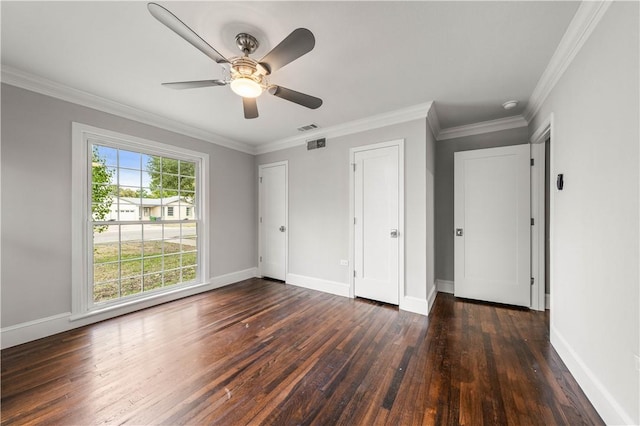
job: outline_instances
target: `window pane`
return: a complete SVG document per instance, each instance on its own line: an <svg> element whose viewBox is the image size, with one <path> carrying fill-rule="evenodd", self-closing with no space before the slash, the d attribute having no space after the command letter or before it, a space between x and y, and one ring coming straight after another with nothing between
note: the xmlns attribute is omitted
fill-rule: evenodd
<svg viewBox="0 0 640 426"><path fill-rule="evenodd" d="M181 241L178 239L175 239L171 240L165 240L163 246L164 254L169 254L180 253L181 246L179 241Z"/></svg>
<svg viewBox="0 0 640 426"><path fill-rule="evenodd" d="M188 176L195 177L195 163L191 162L183 161L181 159L180 164L180 169L179 174L183 176Z"/></svg>
<svg viewBox="0 0 640 426"><path fill-rule="evenodd" d="M174 285L180 282L181 278L181 270L179 269L174 269L176 270L166 271L164 274L164 286L169 286Z"/></svg>
<svg viewBox="0 0 640 426"><path fill-rule="evenodd" d="M162 173L161 180L162 178L162 183L163 195L166 197L174 196L178 195L179 181L179 176L177 175Z"/></svg>
<svg viewBox="0 0 640 426"><path fill-rule="evenodd" d="M142 238L142 225L121 225L121 260L130 259L140 259L142 256L143 247Z"/></svg>
<svg viewBox="0 0 640 426"><path fill-rule="evenodd" d="M140 188L141 186L142 172L138 170L119 168L119 186L126 186Z"/></svg>
<svg viewBox="0 0 640 426"><path fill-rule="evenodd" d="M161 157L147 154L142 154L142 166L143 170L150 171L160 171L161 167Z"/></svg>
<svg viewBox="0 0 640 426"><path fill-rule="evenodd" d="M93 254L94 264L110 262L119 260L119 225L95 225L93 228Z"/></svg>
<svg viewBox="0 0 640 426"><path fill-rule="evenodd" d="M129 277L138 276L142 274L142 260L138 259L139 260L126 260L121 262L121 277Z"/></svg>
<svg viewBox="0 0 640 426"><path fill-rule="evenodd" d="M151 173L147 171L143 171L141 174L142 179L141 181L141 185L144 187L150 187L152 180L152 175Z"/></svg>
<svg viewBox="0 0 640 426"><path fill-rule="evenodd" d="M159 224L145 224L143 230L144 228L144 242L143 253L145 257L160 255L162 254L163 225Z"/></svg>
<svg viewBox="0 0 640 426"><path fill-rule="evenodd" d="M119 167L123 168L127 168L141 170L141 155L140 153L122 150L119 150Z"/></svg>
<svg viewBox="0 0 640 426"><path fill-rule="evenodd" d="M121 284L121 288L122 296L132 295L142 292L142 276L139 277L122 279Z"/></svg>
<svg viewBox="0 0 640 426"><path fill-rule="evenodd" d="M118 280L120 276L120 263L116 261L109 263L94 263L94 282L97 283L101 282L108 281Z"/></svg>
<svg viewBox="0 0 640 426"><path fill-rule="evenodd" d="M156 273L143 276L143 287L144 291L149 291L163 286L162 273Z"/></svg>
<svg viewBox="0 0 640 426"><path fill-rule="evenodd" d="M189 253L183 253L182 256L182 266L187 266L196 265L197 263L197 253L195 252L191 252Z"/></svg>
<svg viewBox="0 0 640 426"><path fill-rule="evenodd" d="M195 280L196 278L196 267L194 266L192 267L188 267L183 269L182 272L182 280L183 282Z"/></svg>
<svg viewBox="0 0 640 426"><path fill-rule="evenodd" d="M114 281L112 282L105 283L99 284L94 286L93 291L93 301L96 303L107 301L113 299L119 298L119 281Z"/></svg>
<svg viewBox="0 0 640 426"><path fill-rule="evenodd" d="M94 145L92 152L94 161L97 159L104 164L108 166L117 167L117 150L113 148L98 145Z"/></svg>
<svg viewBox="0 0 640 426"><path fill-rule="evenodd" d="M181 257L179 253L178 254L166 255L164 257L164 269L167 270L171 269L180 268L181 264Z"/></svg>
<svg viewBox="0 0 640 426"><path fill-rule="evenodd" d="M191 192L195 191L195 178L191 177L180 177L179 189L182 191L187 191Z"/></svg>
<svg viewBox="0 0 640 426"><path fill-rule="evenodd" d="M143 273L146 274L154 272L161 272L163 269L163 256L159 255L160 256L145 257L143 261Z"/></svg>
<svg viewBox="0 0 640 426"><path fill-rule="evenodd" d="M167 173L177 175L179 174L179 160L163 157L162 160L162 165L161 170L163 173Z"/></svg>

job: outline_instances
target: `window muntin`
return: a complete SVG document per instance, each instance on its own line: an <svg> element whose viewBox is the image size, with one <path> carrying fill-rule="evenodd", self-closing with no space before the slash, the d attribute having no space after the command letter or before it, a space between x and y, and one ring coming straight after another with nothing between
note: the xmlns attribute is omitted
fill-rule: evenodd
<svg viewBox="0 0 640 426"><path fill-rule="evenodd" d="M89 195L90 214L92 233L91 268L89 280L89 306L101 306L171 287L196 283L199 279L198 220L197 216L198 160L184 159L114 146L104 141L89 141L90 160ZM179 214L190 209L191 215ZM164 217L162 213L165 208L168 214Z"/></svg>

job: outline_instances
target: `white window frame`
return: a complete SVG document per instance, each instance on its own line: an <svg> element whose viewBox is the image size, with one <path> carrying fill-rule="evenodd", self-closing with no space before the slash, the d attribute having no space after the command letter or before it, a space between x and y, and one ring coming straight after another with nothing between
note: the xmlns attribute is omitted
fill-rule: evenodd
<svg viewBox="0 0 640 426"><path fill-rule="evenodd" d="M140 309L150 306L150 302L157 298L159 303L180 298L192 293L194 288L209 285L210 276L208 196L209 168L209 155L204 153L119 133L79 123L72 122L72 273L72 311L71 320L76 320L111 311L118 315L123 307L139 306ZM197 264L196 281L192 283L174 285L163 291L155 291L149 294L142 293L106 304L93 304L90 278L92 274L93 267L89 250L93 250L92 238L93 234L90 200L90 145L97 140L109 146L132 150L189 161L196 163L196 178L198 183L195 193L196 199L200 201L194 206L195 220L198 231L197 236Z"/></svg>

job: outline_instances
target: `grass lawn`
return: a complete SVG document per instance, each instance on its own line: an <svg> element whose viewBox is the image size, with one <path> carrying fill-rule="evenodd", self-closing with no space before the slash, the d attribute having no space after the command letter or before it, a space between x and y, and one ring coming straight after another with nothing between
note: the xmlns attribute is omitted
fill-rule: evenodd
<svg viewBox="0 0 640 426"><path fill-rule="evenodd" d="M120 253L118 253L118 243L94 244L94 298L94 302L101 302L120 297L131 295L177 284L195 279L196 275L197 254L195 247L182 245L178 243L165 241L147 241L122 243Z"/></svg>

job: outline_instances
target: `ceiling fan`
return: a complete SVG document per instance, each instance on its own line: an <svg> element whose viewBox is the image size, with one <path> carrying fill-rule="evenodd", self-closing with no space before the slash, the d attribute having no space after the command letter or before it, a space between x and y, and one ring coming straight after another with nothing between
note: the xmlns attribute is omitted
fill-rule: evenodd
<svg viewBox="0 0 640 426"><path fill-rule="evenodd" d="M236 44L244 55L227 59L218 52L170 11L155 3L148 3L148 10L159 21L191 44L217 63L229 66L228 74L224 80L206 80L163 83L163 86L175 89L183 89L229 85L234 92L243 98L244 118L249 119L258 117L256 98L266 91L273 95L311 109L319 108L322 104L322 99L280 86L269 83L268 76L274 71L288 64L312 50L315 44L315 38L310 30L303 28L296 29L259 61L249 57L259 46L258 40L250 34L241 33L236 36Z"/></svg>

